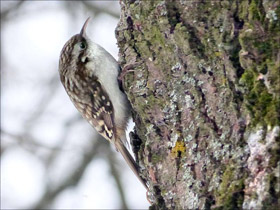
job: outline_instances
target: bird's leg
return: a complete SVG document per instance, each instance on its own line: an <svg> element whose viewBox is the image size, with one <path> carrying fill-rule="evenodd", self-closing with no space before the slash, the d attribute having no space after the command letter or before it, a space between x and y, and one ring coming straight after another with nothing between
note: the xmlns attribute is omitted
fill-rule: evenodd
<svg viewBox="0 0 280 210"><path fill-rule="evenodd" d="M124 67L121 71L118 77L118 81L121 83L122 87L124 86L123 82L124 78L125 77L127 73L132 72L136 71L135 70L135 67L139 65L140 63L141 62L136 62L134 63L128 64L124 66Z"/></svg>

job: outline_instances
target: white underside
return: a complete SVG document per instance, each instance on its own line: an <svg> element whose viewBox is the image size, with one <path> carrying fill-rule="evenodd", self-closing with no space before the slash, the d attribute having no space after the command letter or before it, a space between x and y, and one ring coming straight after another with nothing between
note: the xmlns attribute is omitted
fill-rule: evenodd
<svg viewBox="0 0 280 210"><path fill-rule="evenodd" d="M126 97L123 92L120 91L117 79L118 77L118 64L116 60L103 48L95 43L90 42L87 56L90 58L90 62L87 63L87 67L93 70L93 74L97 76L102 86L105 90L109 96L113 105L115 116L114 114L115 120L116 125L122 125L127 123L127 119L130 114L128 107L128 103Z"/></svg>

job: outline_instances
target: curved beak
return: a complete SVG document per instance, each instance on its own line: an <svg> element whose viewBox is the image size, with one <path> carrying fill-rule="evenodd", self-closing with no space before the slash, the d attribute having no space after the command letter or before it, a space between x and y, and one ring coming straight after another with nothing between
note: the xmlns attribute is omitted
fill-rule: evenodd
<svg viewBox="0 0 280 210"><path fill-rule="evenodd" d="M80 35L84 37L86 36L86 29L90 19L90 17L88 17L83 26L81 30Z"/></svg>

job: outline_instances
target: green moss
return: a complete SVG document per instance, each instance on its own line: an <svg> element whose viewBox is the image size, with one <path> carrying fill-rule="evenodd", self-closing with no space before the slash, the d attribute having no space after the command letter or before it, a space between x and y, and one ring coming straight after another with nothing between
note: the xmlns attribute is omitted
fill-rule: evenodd
<svg viewBox="0 0 280 210"><path fill-rule="evenodd" d="M272 51L273 47L272 49L273 44L269 41L271 40L266 41L258 40L254 41L252 40L253 41L252 43L254 47L254 48L258 50L258 55L262 55L266 57L270 57L272 56L272 52L274 51Z"/></svg>
<svg viewBox="0 0 280 210"><path fill-rule="evenodd" d="M269 180L269 196L267 196L266 200L263 201L263 207L262 209L264 210L279 209L280 205L280 192L275 190L275 186L279 185L279 177L277 177L273 174L270 174L268 178Z"/></svg>
<svg viewBox="0 0 280 210"><path fill-rule="evenodd" d="M201 39L198 34L200 34L199 33L196 28L192 26L185 23L185 25L181 24L183 23L178 23L175 28L174 34L177 44L180 48L184 50L184 53L189 54L190 54L190 51L195 54L198 58L206 58L205 53L206 49ZM188 42L185 41L188 40Z"/></svg>
<svg viewBox="0 0 280 210"><path fill-rule="evenodd" d="M159 162L161 162L163 160L162 156L161 156L158 154L152 154L151 161L153 165L154 163L154 165Z"/></svg>
<svg viewBox="0 0 280 210"><path fill-rule="evenodd" d="M258 74L255 69L255 71L248 68L242 76L241 82L246 86L248 90L247 89L248 94L245 94L244 98L247 100L246 107L250 111L252 118L252 125L256 125L257 123L270 125L273 126L279 124L279 108L280 99L276 97L269 93L262 79L257 80Z"/></svg>
<svg viewBox="0 0 280 210"><path fill-rule="evenodd" d="M217 192L216 193L216 198L218 209L234 209L241 208L244 198L244 193L243 191L244 187L244 183L245 177L242 178L237 180L236 179L240 172L237 171L234 166L230 165L226 168L226 169L222 177L222 182Z"/></svg>
<svg viewBox="0 0 280 210"><path fill-rule="evenodd" d="M175 28L174 33L174 39L176 40L178 47L179 45L181 49L182 49L185 54L189 54L189 49L188 42L186 42L186 37L188 36L188 32L186 27L181 24L183 23L178 23Z"/></svg>
<svg viewBox="0 0 280 210"><path fill-rule="evenodd" d="M136 45L135 43L138 52L140 52L140 53L143 57L148 58L152 56L151 52L149 48L150 45L149 42L145 41L138 41L137 43L136 41Z"/></svg>
<svg viewBox="0 0 280 210"><path fill-rule="evenodd" d="M242 51L247 53L247 55L239 56L241 65L244 69L244 73L243 73L240 81L244 86L246 90L244 96L246 104L246 108L250 111L251 117L251 125L256 125L257 123L270 125L272 126L280 124L280 118L279 114L280 104L280 99L279 95L280 89L279 82L280 84L280 65L278 61L278 49L280 49L279 39L280 29L275 30L270 33L266 27L266 22L269 21L265 16L262 4L259 0L252 0L249 6L249 21L245 23L244 28L240 33L239 40Z"/></svg>
<svg viewBox="0 0 280 210"><path fill-rule="evenodd" d="M145 40L149 40L150 41L152 45L160 47L160 46L163 47L165 43L165 39L162 33L157 26L153 26L152 24L151 28L148 28L149 32L147 32L144 34Z"/></svg>
<svg viewBox="0 0 280 210"><path fill-rule="evenodd" d="M249 6L249 20L254 20L263 21L265 17L264 14L262 6L262 4L261 0L252 0Z"/></svg>
<svg viewBox="0 0 280 210"><path fill-rule="evenodd" d="M250 89L252 89L254 85L255 75L256 74L252 71L246 71L242 76L241 80L245 82L247 87Z"/></svg>
<svg viewBox="0 0 280 210"><path fill-rule="evenodd" d="M268 80L270 83L271 88L273 93L276 93L276 96L277 94L279 98L280 90L280 63L273 62L269 59L266 60L267 68L268 73L267 74Z"/></svg>
<svg viewBox="0 0 280 210"><path fill-rule="evenodd" d="M280 159L280 136L278 136L278 138L277 136L275 140L277 143L277 145L273 148L269 150L269 154L271 155L269 162L269 166L273 168L276 168L278 163L279 163Z"/></svg>
<svg viewBox="0 0 280 210"><path fill-rule="evenodd" d="M157 58L163 57L170 56L170 51L174 51L174 45L170 44L170 42L167 46L164 34L158 26L150 22L148 23L144 23L148 21L145 19L141 19L142 24L141 25L141 31L144 32L140 34L138 31L134 31L134 37L136 41L136 42L135 46L137 51L141 56L143 60L148 59L153 62L154 65L158 65L162 71L168 71L168 67L172 66L175 61L174 60L175 57L169 57L169 59L159 59ZM169 22L167 22L163 20L161 24L163 28ZM163 68L161 67L167 67L165 68L161 69Z"/></svg>
<svg viewBox="0 0 280 210"><path fill-rule="evenodd" d="M238 13L239 18L244 20L247 19L248 13L249 2L247 1L240 1L239 3L239 7L238 11L239 15Z"/></svg>

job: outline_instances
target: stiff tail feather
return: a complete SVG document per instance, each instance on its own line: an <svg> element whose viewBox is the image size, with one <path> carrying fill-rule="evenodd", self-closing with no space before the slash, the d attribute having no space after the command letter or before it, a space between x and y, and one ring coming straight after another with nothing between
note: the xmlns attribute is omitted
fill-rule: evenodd
<svg viewBox="0 0 280 210"><path fill-rule="evenodd" d="M124 146L123 142L119 141L116 141L115 143L116 149L120 152L131 169L140 181L143 184L147 191L148 191L148 188L145 180L141 177L140 178L139 171L139 167L133 158L130 154L126 147Z"/></svg>

